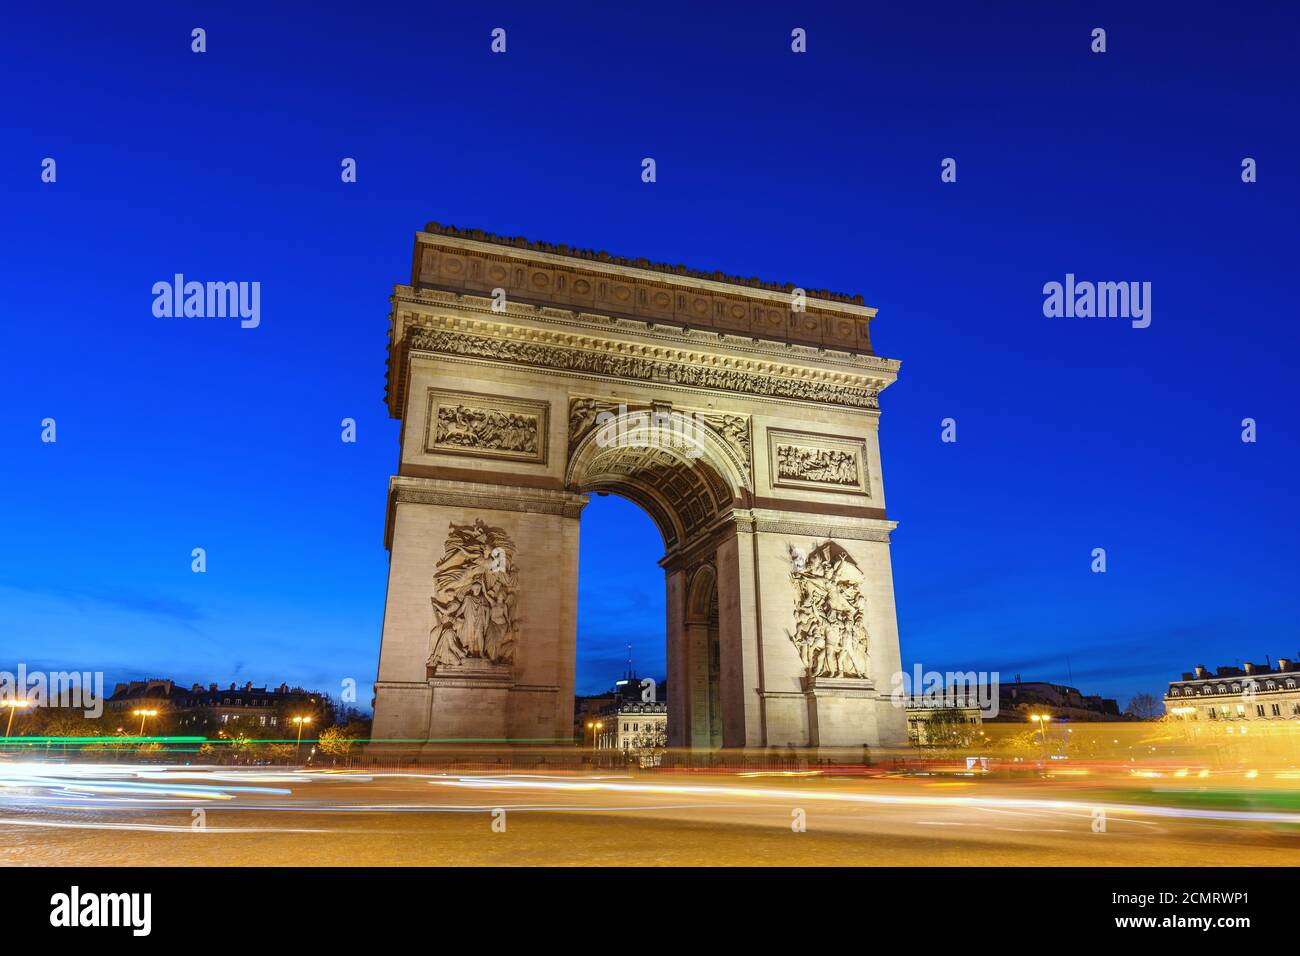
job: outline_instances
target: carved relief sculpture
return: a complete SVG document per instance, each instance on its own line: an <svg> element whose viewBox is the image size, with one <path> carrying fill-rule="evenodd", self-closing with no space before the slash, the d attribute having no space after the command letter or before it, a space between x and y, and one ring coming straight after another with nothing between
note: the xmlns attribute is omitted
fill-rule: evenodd
<svg viewBox="0 0 1300 956"><path fill-rule="evenodd" d="M480 519L472 525L450 524L444 553L435 570L430 654L427 664L432 669L457 666L469 660L508 665L513 662L518 625L516 607L519 584L514 563L514 544L502 529L485 525Z"/></svg>
<svg viewBox="0 0 1300 956"><path fill-rule="evenodd" d="M832 541L826 541L807 552L798 548L790 547L791 580L795 593L795 630L787 634L797 648L808 678L869 678L865 596L862 592L863 575L857 564L844 548Z"/></svg>
<svg viewBox="0 0 1300 956"><path fill-rule="evenodd" d="M856 455L839 449L812 448L795 445L777 444L777 474L779 479L822 483L857 487L860 482Z"/></svg>
<svg viewBox="0 0 1300 956"><path fill-rule="evenodd" d="M426 452L496 458L542 464L546 461L547 403L439 389L430 389L425 448Z"/></svg>
<svg viewBox="0 0 1300 956"><path fill-rule="evenodd" d="M702 414L701 417L705 424L715 432L737 455L739 459L745 466L747 473L752 460L749 419L744 416L725 414Z"/></svg>
<svg viewBox="0 0 1300 956"><path fill-rule="evenodd" d="M784 487L815 491L853 494L871 497L867 469L867 452L864 440L859 438L789 430L768 429L768 450L772 487Z"/></svg>
<svg viewBox="0 0 1300 956"><path fill-rule="evenodd" d="M616 354L502 338L492 338L435 328L410 327L403 344L416 351L491 359L520 365L602 375L631 380L789 398L852 407L879 409L877 389L811 380L780 377L742 370L663 360L628 354Z"/></svg>
<svg viewBox="0 0 1300 956"><path fill-rule="evenodd" d="M620 407L618 403L596 398L571 398L569 414L569 451L572 452L591 429L595 427L602 412L618 414Z"/></svg>
<svg viewBox="0 0 1300 956"><path fill-rule="evenodd" d="M492 409L457 404L438 406L435 445L451 444L463 447L520 452L535 455L538 450L537 417Z"/></svg>

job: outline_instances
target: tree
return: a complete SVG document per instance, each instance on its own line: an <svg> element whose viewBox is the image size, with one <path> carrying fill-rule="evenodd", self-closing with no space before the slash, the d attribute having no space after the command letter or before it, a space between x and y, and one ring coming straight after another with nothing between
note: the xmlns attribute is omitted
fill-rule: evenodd
<svg viewBox="0 0 1300 956"><path fill-rule="evenodd" d="M320 734L318 740L318 747L321 753L333 757L346 757L350 755L354 747L362 735L359 722L353 722L343 726L333 726L325 728Z"/></svg>
<svg viewBox="0 0 1300 956"><path fill-rule="evenodd" d="M967 720L963 711L957 708L938 708L927 711L918 728L919 739L918 744L922 746L944 748L966 748L974 744L978 735L977 725Z"/></svg>
<svg viewBox="0 0 1300 956"><path fill-rule="evenodd" d="M630 740L629 755L637 760L642 767L658 766L663 752L667 745L666 724L662 722L645 723L644 728L636 733Z"/></svg>
<svg viewBox="0 0 1300 956"><path fill-rule="evenodd" d="M1158 718L1162 712L1162 708L1159 702L1153 695L1146 693L1140 693L1131 698L1125 713L1129 716L1142 720L1152 720Z"/></svg>

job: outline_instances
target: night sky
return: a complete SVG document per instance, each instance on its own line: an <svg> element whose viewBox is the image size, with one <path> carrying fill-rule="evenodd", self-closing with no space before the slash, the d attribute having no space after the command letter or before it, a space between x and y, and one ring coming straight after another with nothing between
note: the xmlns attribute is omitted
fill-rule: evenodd
<svg viewBox="0 0 1300 956"><path fill-rule="evenodd" d="M0 31L3 364L0 371L0 668L105 670L111 680L145 676L314 686L332 694L350 677L367 693L376 670L387 570L383 538L386 481L396 467L398 426L383 404L387 295L408 278L414 232L429 220L864 296L880 312L871 329L877 353L903 361L899 381L883 395L881 439L904 663L1064 682L1126 701L1193 667L1297 654L1296 441L1297 13L1286 3L1240 7L1132 4L865 5L747 4L739 16L697 3L541 5L142 3L17 5ZM662 544L649 518L619 498L594 498L583 520L578 690L606 688L628 655L642 674L664 671ZM173 277L261 283L261 324L153 316L151 287ZM1042 286L1072 273L1083 280L1151 282L1151 327L1119 319L1045 318ZM492 28L507 29L507 53L489 52ZM192 27L207 29L207 53L190 52ZM342 158L357 159L358 182L340 182ZM342 418L356 418L358 442L339 441ZM790 52L793 28L807 29L808 53ZM1092 28L1107 29L1107 53L1090 52ZM192 548L207 549L207 573L191 573ZM1242 183L1242 158L1258 161L1258 183ZM955 418L958 442L940 442L940 421ZM657 183L641 182L642 158L656 159ZM57 160L57 182L40 182L43 158ZM1258 442L1242 443L1244 417L1258 421ZM940 182L945 157L957 159L957 182ZM1106 574L1089 570L1096 547L1106 548ZM44 418L56 420L57 443L40 441Z"/></svg>

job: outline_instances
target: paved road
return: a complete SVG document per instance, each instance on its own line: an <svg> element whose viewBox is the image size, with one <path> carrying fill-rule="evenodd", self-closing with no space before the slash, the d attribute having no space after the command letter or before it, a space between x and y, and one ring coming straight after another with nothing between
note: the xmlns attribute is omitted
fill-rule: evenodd
<svg viewBox="0 0 1300 956"><path fill-rule="evenodd" d="M1287 778L1242 780L1027 779L699 774L345 774L75 763L40 764L0 763L0 863L43 865L788 865L1293 865L1300 849L1300 793Z"/></svg>

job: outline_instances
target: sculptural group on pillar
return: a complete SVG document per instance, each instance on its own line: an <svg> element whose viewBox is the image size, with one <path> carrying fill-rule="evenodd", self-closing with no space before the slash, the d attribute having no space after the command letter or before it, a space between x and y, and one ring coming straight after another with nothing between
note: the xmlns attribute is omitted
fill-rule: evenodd
<svg viewBox="0 0 1300 956"><path fill-rule="evenodd" d="M788 635L797 648L807 676L811 678L869 678L868 635L866 624L866 601L862 591L862 572L849 553L834 541L826 541L808 552L790 548L791 579L795 592L795 630Z"/></svg>
<svg viewBox="0 0 1300 956"><path fill-rule="evenodd" d="M519 622L517 616L518 578L514 563L514 544L503 530L476 519L472 525L450 524L444 554L435 571L429 668L456 666L470 659L507 665L513 662Z"/></svg>

